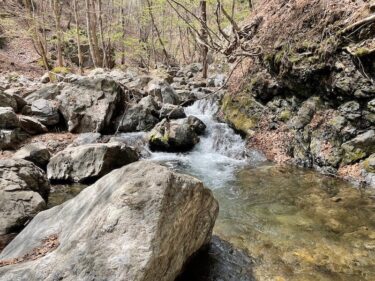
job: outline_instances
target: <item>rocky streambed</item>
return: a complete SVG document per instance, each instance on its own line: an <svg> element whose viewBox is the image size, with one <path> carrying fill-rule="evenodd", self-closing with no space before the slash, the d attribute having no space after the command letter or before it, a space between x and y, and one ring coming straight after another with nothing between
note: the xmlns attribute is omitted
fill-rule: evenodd
<svg viewBox="0 0 375 281"><path fill-rule="evenodd" d="M87 280L156 280L250 280L374 280L374 191L360 189L340 179L323 176L313 171L273 165L261 152L252 148L225 123L218 118L224 77L218 74L207 80L200 79L198 73L200 66L196 64L180 69L161 70L151 75L116 71L108 72L97 70L85 77L69 75L61 82L29 90L24 86L8 89L1 94L9 100L14 99L18 106L4 106L1 118L2 165L0 187L2 203L1 237L13 238L12 234L27 226L0 254L0 280ZM37 132L31 130L20 121L25 120L42 129ZM16 153L10 150L22 146Z"/></svg>

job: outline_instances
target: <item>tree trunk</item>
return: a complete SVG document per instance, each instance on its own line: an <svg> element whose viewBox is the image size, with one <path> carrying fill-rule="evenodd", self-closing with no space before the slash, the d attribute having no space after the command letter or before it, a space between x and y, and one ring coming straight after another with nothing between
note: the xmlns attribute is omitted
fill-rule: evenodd
<svg viewBox="0 0 375 281"><path fill-rule="evenodd" d="M206 0L200 0L200 7L201 27L201 36L204 42L206 42L208 37L207 28L207 4ZM202 45L202 53L203 67L202 76L204 79L207 78L208 74L208 48L206 45Z"/></svg>
<svg viewBox="0 0 375 281"><path fill-rule="evenodd" d="M78 11L77 4L77 0L74 0L73 4L74 6L74 15L76 26L76 37L78 53L79 66L79 70L81 75L83 74L83 56L81 48L80 33L79 26Z"/></svg>
<svg viewBox="0 0 375 281"><path fill-rule="evenodd" d="M57 49L58 65L59 67L63 67L63 60L62 49L62 45L61 22L61 15L62 9L61 5L60 0L53 0L53 10L55 18L55 24L57 40Z"/></svg>
<svg viewBox="0 0 375 281"><path fill-rule="evenodd" d="M95 68L101 66L101 62L100 53L98 46L98 40L96 32L96 17L92 17L95 10L94 5L93 6L94 2L93 0L85 0L86 6L86 14L87 30L91 55L93 62ZM93 12L91 8L91 7L93 7Z"/></svg>

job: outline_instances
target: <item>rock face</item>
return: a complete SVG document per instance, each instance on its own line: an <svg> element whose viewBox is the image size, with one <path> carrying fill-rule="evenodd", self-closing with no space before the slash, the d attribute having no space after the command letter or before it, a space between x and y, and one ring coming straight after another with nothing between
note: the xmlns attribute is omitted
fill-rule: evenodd
<svg viewBox="0 0 375 281"><path fill-rule="evenodd" d="M212 229L218 212L218 205L210 190L206 189L200 181L192 177L175 173L165 167L146 161L140 161L114 171L83 191L75 198L61 205L41 213L3 250L0 259L5 260L22 256L30 252L36 247L40 246L42 240L51 235L56 235L59 245L55 250L36 260L0 268L1 281L26 280L30 281L49 280L64 280L68 281L93 280L174 281L188 258L210 241Z"/></svg>
<svg viewBox="0 0 375 281"><path fill-rule="evenodd" d="M131 148L119 143L110 143L106 144L90 144L74 147L70 147L58 153L52 157L47 167L47 175L50 180L57 181L84 182L94 180L106 174L115 169L127 164L137 161L139 158L138 154Z"/></svg>
<svg viewBox="0 0 375 281"><path fill-rule="evenodd" d="M115 81L108 78L83 77L65 85L56 99L61 102L59 108L68 126L68 130L75 133L96 132L111 131L111 122L117 109L121 102L122 96L122 91L120 87Z"/></svg>
<svg viewBox="0 0 375 281"><path fill-rule="evenodd" d="M15 230L22 228L25 223L40 211L46 208L46 201L48 197L50 186L48 181L42 170L29 161L12 159L8 159L0 161L0 235L9 233Z"/></svg>
<svg viewBox="0 0 375 281"><path fill-rule="evenodd" d="M193 146L199 142L199 134L203 133L205 126L202 121L197 118L193 117L183 119L175 120L168 121L170 120L165 119L156 125L154 129L150 132L149 137L149 144L151 149L154 150L167 151L171 152L186 151L190 150Z"/></svg>
<svg viewBox="0 0 375 281"><path fill-rule="evenodd" d="M22 159L27 160L34 163L34 164L43 169L45 169L50 159L51 155L49 151L46 146L42 143L34 143L23 146L20 150L16 152L13 156L14 159Z"/></svg>

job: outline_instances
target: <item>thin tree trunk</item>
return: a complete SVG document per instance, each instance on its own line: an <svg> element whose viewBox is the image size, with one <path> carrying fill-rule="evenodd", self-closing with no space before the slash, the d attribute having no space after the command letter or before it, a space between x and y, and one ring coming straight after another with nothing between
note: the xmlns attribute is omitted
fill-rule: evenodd
<svg viewBox="0 0 375 281"><path fill-rule="evenodd" d="M62 9L61 5L60 0L53 0L53 10L55 18L55 24L57 40L57 49L58 65L59 67L63 67L63 58L62 51L61 24L61 9Z"/></svg>
<svg viewBox="0 0 375 281"><path fill-rule="evenodd" d="M200 11L201 15L200 15L202 23L201 24L201 36L204 42L206 42L208 37L206 26L207 26L207 4L206 0L201 0L200 3ZM203 67L202 76L204 79L207 78L208 74L208 48L207 46L202 44L202 53Z"/></svg>
<svg viewBox="0 0 375 281"><path fill-rule="evenodd" d="M73 4L74 6L74 15L76 26L76 36L78 53L79 65L79 69L81 76L84 72L83 71L83 56L81 48L80 34L79 23L78 15L77 0L74 0Z"/></svg>
<svg viewBox="0 0 375 281"><path fill-rule="evenodd" d="M100 53L98 47L98 41L96 31L96 19L94 19L92 15L93 13L91 9L92 6L95 12L94 4L93 0L92 1L88 0L85 0L86 6L86 15L87 29L89 42L90 50L91 55L95 69L101 65Z"/></svg>
<svg viewBox="0 0 375 281"><path fill-rule="evenodd" d="M102 66L105 67L109 67L107 55L105 43L103 29L102 9L102 1L100 0L98 0L98 10L99 28L100 37L102 48L102 54L103 62Z"/></svg>

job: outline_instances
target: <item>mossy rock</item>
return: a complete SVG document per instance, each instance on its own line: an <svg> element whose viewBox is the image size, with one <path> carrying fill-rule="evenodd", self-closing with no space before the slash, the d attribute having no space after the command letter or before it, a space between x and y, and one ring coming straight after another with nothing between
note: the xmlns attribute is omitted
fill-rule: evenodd
<svg viewBox="0 0 375 281"><path fill-rule="evenodd" d="M363 166L366 171L370 173L375 173L375 154L372 154L371 156L366 159L363 163Z"/></svg>
<svg viewBox="0 0 375 281"><path fill-rule="evenodd" d="M260 116L260 111L262 111L262 106L257 102L250 95L246 94L240 94L240 95L233 97L229 95L225 95L222 101L222 111L226 120L237 130L247 135L257 126Z"/></svg>

